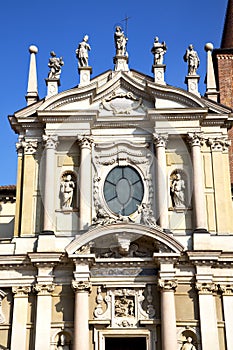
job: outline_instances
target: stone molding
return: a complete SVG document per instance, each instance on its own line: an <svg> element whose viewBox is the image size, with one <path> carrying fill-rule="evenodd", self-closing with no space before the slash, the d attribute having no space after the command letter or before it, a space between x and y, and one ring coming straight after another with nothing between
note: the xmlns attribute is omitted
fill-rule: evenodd
<svg viewBox="0 0 233 350"><path fill-rule="evenodd" d="M38 293L38 295L49 295L54 291L55 287L55 285L53 284L36 284L34 287L34 291Z"/></svg>
<svg viewBox="0 0 233 350"><path fill-rule="evenodd" d="M79 281L73 280L72 283L72 288L73 288L75 292L88 292L90 293L92 289L92 286L90 281Z"/></svg>
<svg viewBox="0 0 233 350"><path fill-rule="evenodd" d="M13 286L12 288L12 292L15 296L16 297L23 297L28 296L29 292L30 294L31 288L30 286Z"/></svg>
<svg viewBox="0 0 233 350"><path fill-rule="evenodd" d="M54 151L57 147L58 143L58 136L56 135L44 135L42 136L44 143L44 145L46 149L54 149Z"/></svg>
<svg viewBox="0 0 233 350"><path fill-rule="evenodd" d="M158 134L154 133L153 136L153 141L156 147L162 147L166 148L166 147L168 140L168 135L166 134Z"/></svg>
<svg viewBox="0 0 233 350"><path fill-rule="evenodd" d="M178 280L171 279L169 280L159 279L158 282L159 289L163 291L175 291L175 288L176 290L178 284L177 281Z"/></svg>
<svg viewBox="0 0 233 350"><path fill-rule="evenodd" d="M204 294L209 295L213 294L212 293L217 291L218 290L218 286L214 283L210 282L196 282L196 288L198 291L198 293L204 295Z"/></svg>

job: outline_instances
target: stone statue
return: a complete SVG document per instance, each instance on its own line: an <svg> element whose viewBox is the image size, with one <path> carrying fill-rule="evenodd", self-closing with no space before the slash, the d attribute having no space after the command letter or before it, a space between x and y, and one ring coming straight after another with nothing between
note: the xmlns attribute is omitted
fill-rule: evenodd
<svg viewBox="0 0 233 350"><path fill-rule="evenodd" d="M75 186L75 185L70 174L69 173L61 183L61 189L62 205L62 209L67 209L71 208L73 198L73 194Z"/></svg>
<svg viewBox="0 0 233 350"><path fill-rule="evenodd" d="M125 37L124 32L123 32L121 27L119 26L117 26L116 29L114 36L115 45L116 51L116 56L128 56L128 54L126 50L126 46L127 44L128 38Z"/></svg>
<svg viewBox="0 0 233 350"><path fill-rule="evenodd" d="M192 339L191 337L187 337L187 340L186 341L181 348L181 350L196 350L196 348L192 343Z"/></svg>
<svg viewBox="0 0 233 350"><path fill-rule="evenodd" d="M185 189L185 185L184 180L181 179L181 175L180 174L176 174L176 175L172 182L171 187L171 193L174 207L177 208L184 208L185 206L185 195L184 191Z"/></svg>
<svg viewBox="0 0 233 350"><path fill-rule="evenodd" d="M152 48L151 51L154 56L154 65L159 65L163 64L164 53L165 54L167 50L166 42L165 44L164 40L161 44L159 41L159 38L156 36L154 40L154 43Z"/></svg>
<svg viewBox="0 0 233 350"><path fill-rule="evenodd" d="M88 67L88 51L92 50L91 49L91 48L87 41L88 41L89 38L88 35L85 35L82 42L81 42L76 50L76 56L78 60L78 63L79 67Z"/></svg>
<svg viewBox="0 0 233 350"><path fill-rule="evenodd" d="M140 222L145 225L147 225L153 227L157 227L156 220L153 215L153 212L150 205L151 204L143 203L138 208L138 213L141 213L141 218Z"/></svg>
<svg viewBox="0 0 233 350"><path fill-rule="evenodd" d="M57 350L69 350L70 348L68 344L67 346L66 338L65 334L62 333L59 338L59 340Z"/></svg>
<svg viewBox="0 0 233 350"><path fill-rule="evenodd" d="M190 44L183 58L185 62L188 62L188 75L197 75L196 71L199 66L200 62L200 60L197 53L193 48L193 46L194 45Z"/></svg>
<svg viewBox="0 0 233 350"><path fill-rule="evenodd" d="M65 65L64 64L63 58L61 56L60 58L56 57L56 55L54 51L51 51L50 54L51 56L49 60L48 67L50 68L50 72L48 74L48 79L56 79L56 80L60 79L61 70L61 66Z"/></svg>

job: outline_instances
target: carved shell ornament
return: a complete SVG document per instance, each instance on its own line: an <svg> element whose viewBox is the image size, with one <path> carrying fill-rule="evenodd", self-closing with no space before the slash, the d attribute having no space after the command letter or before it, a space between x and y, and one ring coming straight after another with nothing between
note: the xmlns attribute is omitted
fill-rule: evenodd
<svg viewBox="0 0 233 350"><path fill-rule="evenodd" d="M100 105L100 108L103 108L109 111L113 112L114 116L116 114L129 114L134 110L138 109L141 105L142 108L142 98L138 98L135 96L130 92L125 93L123 92L113 92L112 94L107 97L103 99Z"/></svg>

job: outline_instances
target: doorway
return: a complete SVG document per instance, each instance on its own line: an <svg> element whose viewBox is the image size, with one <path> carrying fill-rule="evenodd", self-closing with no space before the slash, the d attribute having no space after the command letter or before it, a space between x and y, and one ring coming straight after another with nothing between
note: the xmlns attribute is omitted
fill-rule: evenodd
<svg viewBox="0 0 233 350"><path fill-rule="evenodd" d="M105 340L105 350L145 350L147 349L146 344L146 338L144 337L106 337Z"/></svg>

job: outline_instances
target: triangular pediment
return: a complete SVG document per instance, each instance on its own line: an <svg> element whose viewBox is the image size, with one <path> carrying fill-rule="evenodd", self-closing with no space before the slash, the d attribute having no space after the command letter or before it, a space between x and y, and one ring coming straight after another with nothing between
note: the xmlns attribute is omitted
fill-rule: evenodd
<svg viewBox="0 0 233 350"><path fill-rule="evenodd" d="M116 224L112 225L108 225L94 228L83 234L75 238L66 248L67 256L74 256L94 254L95 258L136 258L134 257L143 258L152 258L154 254L158 255L159 254L164 255L176 254L180 255L184 248L181 244L172 237L172 235L164 233L160 228L154 228L139 224Z"/></svg>

